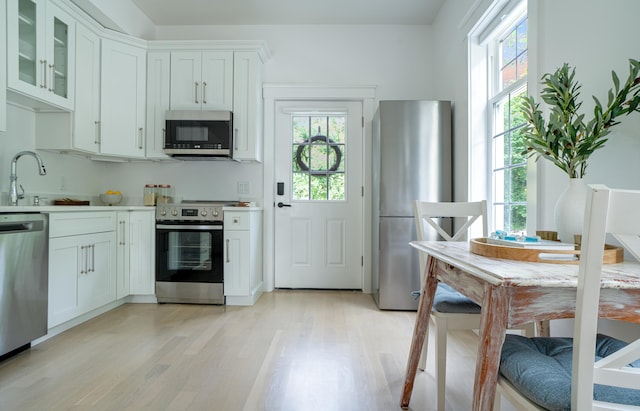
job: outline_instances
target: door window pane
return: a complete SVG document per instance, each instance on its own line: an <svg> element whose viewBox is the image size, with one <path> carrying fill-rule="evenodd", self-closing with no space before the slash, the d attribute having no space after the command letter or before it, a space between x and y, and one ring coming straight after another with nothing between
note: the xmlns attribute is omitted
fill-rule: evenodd
<svg viewBox="0 0 640 411"><path fill-rule="evenodd" d="M292 165L292 200L303 200L340 201L346 198L345 174L346 116L342 115L314 115L306 116L294 115L292 119Z"/></svg>

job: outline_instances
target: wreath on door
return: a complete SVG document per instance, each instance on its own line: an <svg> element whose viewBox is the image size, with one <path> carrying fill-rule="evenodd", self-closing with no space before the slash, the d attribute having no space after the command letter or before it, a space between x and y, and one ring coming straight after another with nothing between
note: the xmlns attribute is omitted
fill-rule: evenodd
<svg viewBox="0 0 640 411"><path fill-rule="evenodd" d="M342 151L337 143L326 136L320 135L312 136L307 143L299 144L296 153L295 160L296 158L296 163L300 170L308 172L312 175L316 175L327 174L327 172L332 172L337 171L341 163L342 157ZM328 169L328 171L320 170L314 170L310 169L310 165L306 164L304 159L302 157L305 147L310 146L314 144L318 144L318 141L327 145L335 152L333 164Z"/></svg>

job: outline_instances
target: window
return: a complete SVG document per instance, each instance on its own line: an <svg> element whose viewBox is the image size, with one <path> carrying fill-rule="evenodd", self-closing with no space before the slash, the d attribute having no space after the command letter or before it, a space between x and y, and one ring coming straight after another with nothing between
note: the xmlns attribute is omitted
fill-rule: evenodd
<svg viewBox="0 0 640 411"><path fill-rule="evenodd" d="M346 118L344 115L308 116L297 115L292 117L293 125L292 162L293 166L292 185L293 193L292 200L345 200L345 167Z"/></svg>
<svg viewBox="0 0 640 411"><path fill-rule="evenodd" d="M495 37L495 41L489 43L488 50L490 54L489 61L492 62L488 82L490 91L488 109L490 113L489 129L491 157L489 187L490 185L493 228L509 231L526 231L527 201L526 169L527 159L524 150L522 131L526 123L520 113L521 103L527 92L528 57L527 52L527 18L521 16L515 23Z"/></svg>

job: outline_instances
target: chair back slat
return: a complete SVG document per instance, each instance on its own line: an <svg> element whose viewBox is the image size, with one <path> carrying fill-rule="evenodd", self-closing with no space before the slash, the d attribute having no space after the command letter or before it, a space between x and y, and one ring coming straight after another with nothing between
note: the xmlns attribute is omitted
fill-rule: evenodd
<svg viewBox="0 0 640 411"><path fill-rule="evenodd" d="M628 388L640 389L640 369L626 366L640 358L640 339L633 343L595 363L594 363L599 307L597 303L600 299L602 264L606 234L611 234L639 261L640 253L640 191L624 190L614 190L601 185L595 185L590 187L586 206L581 248L576 307L576 317L574 325L574 340L572 379L572 410L588 411L594 409L593 391L595 382ZM597 409L623 409L613 403L611 408L602 408L607 404L599 401Z"/></svg>
<svg viewBox="0 0 640 411"><path fill-rule="evenodd" d="M417 200L414 204L414 213L416 222L417 240L421 241L428 238L427 233L430 226L433 229L446 241L460 241L468 233L469 229L478 219L482 219L482 224L483 236L487 236L487 206L485 200L474 202L426 202ZM438 223L439 218L463 218L467 220L451 235L444 230ZM420 259L421 279L426 263L426 258L424 253L420 253L419 258Z"/></svg>

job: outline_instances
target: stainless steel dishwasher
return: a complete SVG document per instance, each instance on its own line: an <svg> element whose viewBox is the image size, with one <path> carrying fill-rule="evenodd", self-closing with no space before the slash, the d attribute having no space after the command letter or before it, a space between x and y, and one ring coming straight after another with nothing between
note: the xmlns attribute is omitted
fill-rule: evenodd
<svg viewBox="0 0 640 411"><path fill-rule="evenodd" d="M0 357L15 350L29 347L31 342L47 333L48 301L48 218L46 214L12 213L8 214L0 214Z"/></svg>

